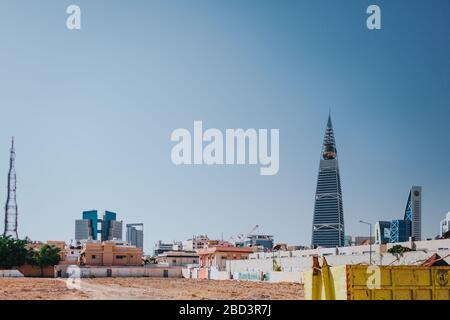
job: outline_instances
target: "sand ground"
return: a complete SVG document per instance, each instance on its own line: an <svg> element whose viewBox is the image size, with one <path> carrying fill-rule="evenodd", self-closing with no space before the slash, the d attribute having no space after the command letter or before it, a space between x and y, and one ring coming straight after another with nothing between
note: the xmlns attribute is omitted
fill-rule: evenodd
<svg viewBox="0 0 450 320"><path fill-rule="evenodd" d="M287 283L269 283L245 281L225 281L182 279L146 278L108 278L82 279L80 284L75 283L76 288L68 287L65 279L17 278L0 278L0 300L11 299L41 300L104 299L186 299L190 300L213 299L286 299L294 300L303 299L303 288L301 284Z"/></svg>

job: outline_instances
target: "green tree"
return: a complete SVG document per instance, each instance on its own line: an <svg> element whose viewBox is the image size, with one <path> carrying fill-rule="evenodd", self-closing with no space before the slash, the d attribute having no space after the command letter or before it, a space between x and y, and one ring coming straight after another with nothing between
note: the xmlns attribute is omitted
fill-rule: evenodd
<svg viewBox="0 0 450 320"><path fill-rule="evenodd" d="M26 245L26 241L22 240L16 240L9 236L0 236L0 269L10 269L14 267L18 267L24 264L26 260L27 252Z"/></svg>
<svg viewBox="0 0 450 320"><path fill-rule="evenodd" d="M389 249L388 250L387 252L393 254L400 254L400 255L406 252L413 251L410 248L401 246L402 245L395 245Z"/></svg>
<svg viewBox="0 0 450 320"><path fill-rule="evenodd" d="M44 275L44 268L49 266L53 266L57 264L60 260L60 249L52 245L45 244L40 248L36 250L32 249L29 250L27 255L26 262L32 265L39 267L41 271L41 277L45 276Z"/></svg>

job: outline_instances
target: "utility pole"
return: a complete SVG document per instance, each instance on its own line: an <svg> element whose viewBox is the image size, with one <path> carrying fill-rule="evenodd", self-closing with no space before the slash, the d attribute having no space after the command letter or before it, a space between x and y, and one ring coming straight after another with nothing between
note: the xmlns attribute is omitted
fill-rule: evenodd
<svg viewBox="0 0 450 320"><path fill-rule="evenodd" d="M359 222L364 224L369 225L370 230L369 233L369 265L372 265L372 240L371 242L372 234L372 224L361 220Z"/></svg>

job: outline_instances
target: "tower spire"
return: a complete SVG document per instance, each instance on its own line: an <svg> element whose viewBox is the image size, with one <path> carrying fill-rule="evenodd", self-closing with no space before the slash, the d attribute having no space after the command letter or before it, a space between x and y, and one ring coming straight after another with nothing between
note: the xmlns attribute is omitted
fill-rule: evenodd
<svg viewBox="0 0 450 320"><path fill-rule="evenodd" d="M325 160L335 159L337 155L334 133L331 117L331 113L330 111L328 118L327 124L326 126L324 138L322 150L322 158Z"/></svg>
<svg viewBox="0 0 450 320"><path fill-rule="evenodd" d="M11 141L10 156L10 165L8 175L7 194L7 198L5 206L5 225L4 236L10 236L15 239L18 239L17 226L17 222L18 214L16 198L16 182L15 161L15 157L14 138L13 136Z"/></svg>

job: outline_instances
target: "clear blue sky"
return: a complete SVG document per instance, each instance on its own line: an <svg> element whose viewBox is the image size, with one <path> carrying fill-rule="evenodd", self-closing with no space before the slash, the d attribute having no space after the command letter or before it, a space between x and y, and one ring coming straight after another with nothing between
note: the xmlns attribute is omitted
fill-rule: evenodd
<svg viewBox="0 0 450 320"><path fill-rule="evenodd" d="M148 251L156 240L183 240L194 234L206 233L212 238L250 231L258 223L261 232L273 234L278 242L309 245L317 174L322 140L328 112L331 107L339 155L343 192L346 234L367 235L367 227L358 223L360 219L372 221L402 217L409 187L414 184L423 186L423 233L427 238L438 234L438 223L450 208L450 149L448 145L450 110L450 2L446 0L422 1L258 1L254 0L168 1L24 1L0 1L0 180L5 200L10 137L16 136L19 219L19 235L38 240L74 238L74 222L85 209L108 209L117 212L124 222L145 222L145 244ZM280 172L274 176L260 176L257 166L174 166L170 159L170 133L181 126L192 130L193 120L203 120L205 128L280 128ZM70 31L65 27L66 7L74 2L82 9L82 31ZM374 2L382 8L382 31L369 31L366 27L366 7Z"/></svg>

